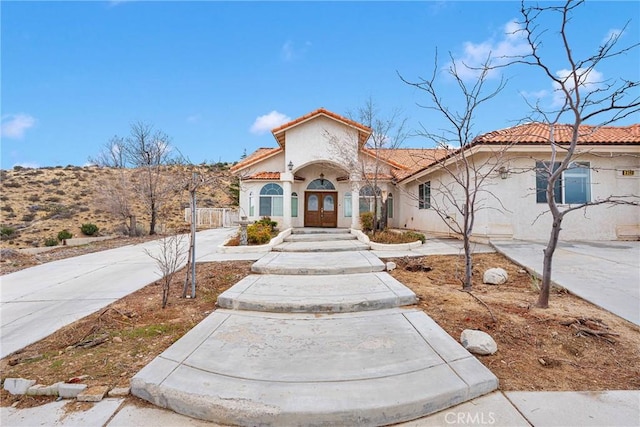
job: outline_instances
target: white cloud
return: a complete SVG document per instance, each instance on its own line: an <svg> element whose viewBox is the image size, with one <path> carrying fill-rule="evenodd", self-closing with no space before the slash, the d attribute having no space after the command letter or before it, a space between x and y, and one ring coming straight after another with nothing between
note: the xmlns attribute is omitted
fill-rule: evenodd
<svg viewBox="0 0 640 427"><path fill-rule="evenodd" d="M311 42L307 42L300 48L294 45L294 42L288 39L281 48L281 57L285 62L289 62L301 57L305 54L311 45Z"/></svg>
<svg viewBox="0 0 640 427"><path fill-rule="evenodd" d="M17 139L23 138L26 131L35 125L36 119L28 114L21 113L17 114L2 115L1 119L0 136L4 138Z"/></svg>
<svg viewBox="0 0 640 427"><path fill-rule="evenodd" d="M490 65L495 66L504 65L515 57L524 56L531 52L523 33L521 24L514 20L506 23L503 28L503 32L497 40L491 38L480 43L464 42L462 55L454 59L457 70L457 74L464 80L475 79L480 75L481 71L480 69L490 57L491 61ZM488 77L496 77L499 73L499 69L489 71ZM454 64L448 63L447 69Z"/></svg>
<svg viewBox="0 0 640 427"><path fill-rule="evenodd" d="M18 162L13 165L13 167L18 166L24 168L28 168L35 169L40 168L40 165L36 163L32 162Z"/></svg>
<svg viewBox="0 0 640 427"><path fill-rule="evenodd" d="M256 134L262 134L271 131L272 129L290 121L291 121L291 118L274 110L267 114L257 117L250 129L250 132Z"/></svg>
<svg viewBox="0 0 640 427"><path fill-rule="evenodd" d="M200 122L202 118L201 114L193 114L195 115L188 116L186 120L189 124L190 123L194 124Z"/></svg>
<svg viewBox="0 0 640 427"><path fill-rule="evenodd" d="M580 68L575 71L575 79L572 70L562 69L556 72L556 74L560 79L564 81L567 89L572 92L575 90L575 80L577 77L577 83L581 91L589 93L603 87L604 78L602 73L594 69L586 69ZM560 106L564 104L566 97L565 93L560 90L560 85L554 82L553 87L554 91L553 102L553 106Z"/></svg>
<svg viewBox="0 0 640 427"><path fill-rule="evenodd" d="M607 34L603 39L601 43L603 44L610 43L615 40L619 39L623 34L623 31L620 29L610 29Z"/></svg>

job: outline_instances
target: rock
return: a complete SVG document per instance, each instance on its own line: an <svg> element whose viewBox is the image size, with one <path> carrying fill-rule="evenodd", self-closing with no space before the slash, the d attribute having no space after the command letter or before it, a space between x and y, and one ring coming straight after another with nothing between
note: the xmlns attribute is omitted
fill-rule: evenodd
<svg viewBox="0 0 640 427"><path fill-rule="evenodd" d="M124 397L130 394L130 387L121 387L119 388L115 388L111 389L108 393L108 397Z"/></svg>
<svg viewBox="0 0 640 427"><path fill-rule="evenodd" d="M386 270L388 271L392 271L396 269L397 267L396 263L394 262L387 262L386 265Z"/></svg>
<svg viewBox="0 0 640 427"><path fill-rule="evenodd" d="M37 382L34 380L29 380L21 378L5 378L3 388L13 395L21 395L26 393L28 389Z"/></svg>
<svg viewBox="0 0 640 427"><path fill-rule="evenodd" d="M115 337L113 337L112 340L114 343L121 343L123 342L122 338L121 338L117 336Z"/></svg>
<svg viewBox="0 0 640 427"><path fill-rule="evenodd" d="M89 388L88 388L77 395L77 400L84 402L98 402L102 400L108 391L108 386L94 386Z"/></svg>
<svg viewBox="0 0 640 427"><path fill-rule="evenodd" d="M469 352L480 355L487 355L494 354L497 350L497 344L490 335L482 331L466 329L462 332L460 340L464 348L468 350Z"/></svg>
<svg viewBox="0 0 640 427"><path fill-rule="evenodd" d="M60 398L75 398L83 391L87 388L87 384L75 384L63 383L59 385L58 390Z"/></svg>
<svg viewBox="0 0 640 427"><path fill-rule="evenodd" d="M47 396L58 396L59 392L58 389L61 382L51 385L47 386L45 385L37 384L31 387L27 391L26 395Z"/></svg>
<svg viewBox="0 0 640 427"><path fill-rule="evenodd" d="M483 276L483 283L487 284L500 285L505 283L508 279L508 274L504 269L500 268L492 268L487 270L486 270Z"/></svg>

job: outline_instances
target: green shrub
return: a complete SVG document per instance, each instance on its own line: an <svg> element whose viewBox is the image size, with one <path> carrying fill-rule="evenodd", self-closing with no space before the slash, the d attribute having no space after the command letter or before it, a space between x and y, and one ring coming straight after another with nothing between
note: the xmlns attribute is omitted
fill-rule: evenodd
<svg viewBox="0 0 640 427"><path fill-rule="evenodd" d="M247 239L249 244L259 245L268 243L272 237L271 231L271 227L262 223L257 222L248 226L247 227Z"/></svg>
<svg viewBox="0 0 640 427"><path fill-rule="evenodd" d="M60 231L57 236L58 240L62 241L67 239L71 239L73 236L68 230L64 229L65 230Z"/></svg>
<svg viewBox="0 0 640 427"><path fill-rule="evenodd" d="M426 238L424 234L418 232L412 231L407 231L402 234L407 238L407 240L415 241L419 240L420 241L424 244L426 240Z"/></svg>
<svg viewBox="0 0 640 427"><path fill-rule="evenodd" d="M48 247L56 246L58 245L58 241L57 239L53 237L48 237L50 238L46 238L44 242L44 245Z"/></svg>
<svg viewBox="0 0 640 427"><path fill-rule="evenodd" d="M13 236L15 232L15 229L10 227L8 227L4 226L0 228L0 235L2 239L2 240L6 240Z"/></svg>
<svg viewBox="0 0 640 427"><path fill-rule="evenodd" d="M270 228L270 231L273 232L275 231L278 223L276 221L272 221L270 217L267 216L263 217L254 223L259 224Z"/></svg>
<svg viewBox="0 0 640 427"><path fill-rule="evenodd" d="M360 214L360 224L362 228L363 232L367 233L373 230L373 213L371 212L364 212Z"/></svg>
<svg viewBox="0 0 640 427"><path fill-rule="evenodd" d="M94 224L90 223L85 223L87 224L82 224L81 229L81 231L84 235L91 236L95 235L99 230L98 226Z"/></svg>

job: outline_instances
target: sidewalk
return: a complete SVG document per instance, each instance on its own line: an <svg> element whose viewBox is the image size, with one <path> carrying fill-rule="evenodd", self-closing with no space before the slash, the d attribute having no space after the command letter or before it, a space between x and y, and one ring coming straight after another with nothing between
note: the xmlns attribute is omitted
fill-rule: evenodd
<svg viewBox="0 0 640 427"><path fill-rule="evenodd" d="M619 242L560 242L554 254L552 269L552 278L553 282L580 297L635 324L640 326L640 241ZM535 241L492 241L497 251L541 277L543 262L543 253L546 243Z"/></svg>
<svg viewBox="0 0 640 427"><path fill-rule="evenodd" d="M158 278L156 261L146 255L145 250L153 252L159 250L157 240L141 243L47 263L9 274L0 277L0 359L51 334L62 327L98 310L123 297L149 284ZM213 256L215 249L236 231L228 228L197 232L196 261ZM186 237L183 244L188 244Z"/></svg>

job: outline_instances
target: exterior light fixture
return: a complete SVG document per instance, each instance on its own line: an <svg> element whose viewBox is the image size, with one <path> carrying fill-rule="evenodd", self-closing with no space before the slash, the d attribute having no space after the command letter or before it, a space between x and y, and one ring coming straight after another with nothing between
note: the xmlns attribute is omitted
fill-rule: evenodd
<svg viewBox="0 0 640 427"><path fill-rule="evenodd" d="M294 166L292 162L293 161L289 161L288 165L286 166L288 166L288 170L291 172Z"/></svg>
<svg viewBox="0 0 640 427"><path fill-rule="evenodd" d="M321 185L324 185L324 175L322 172L320 175Z"/></svg>
<svg viewBox="0 0 640 427"><path fill-rule="evenodd" d="M508 175L508 170L506 167L502 166L501 168L500 166L499 172L501 179L507 179Z"/></svg>

